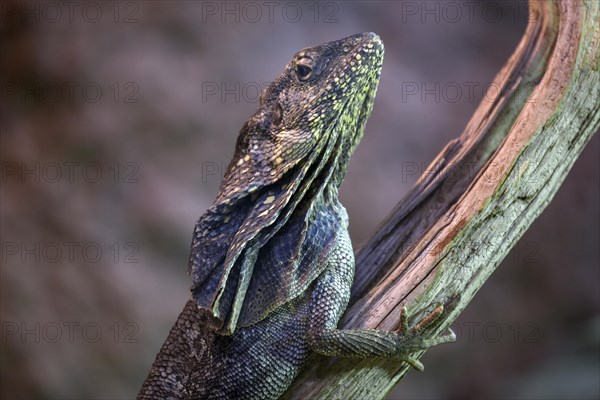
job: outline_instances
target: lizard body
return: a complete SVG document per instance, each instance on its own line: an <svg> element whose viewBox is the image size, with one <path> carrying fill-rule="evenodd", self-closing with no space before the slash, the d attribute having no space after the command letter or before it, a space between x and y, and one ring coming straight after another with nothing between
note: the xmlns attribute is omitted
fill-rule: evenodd
<svg viewBox="0 0 600 400"><path fill-rule="evenodd" d="M302 50L295 55L282 73L263 93L259 109L242 128L235 151L215 203L199 220L194 231L190 261L190 272L194 281L192 295L163 345L138 395L138 399L277 399L292 382L310 351L332 356L359 357L390 357L405 361L420 369L422 364L410 357L410 353L454 339L453 335L426 340L419 337L421 327L408 331L404 314L401 328L394 332L374 330L338 330L337 324L347 305L354 274L354 256L348 232L348 217L338 198L338 188L343 179L350 156L363 134L366 121L372 108L383 60L383 43L376 34L364 33Z"/></svg>

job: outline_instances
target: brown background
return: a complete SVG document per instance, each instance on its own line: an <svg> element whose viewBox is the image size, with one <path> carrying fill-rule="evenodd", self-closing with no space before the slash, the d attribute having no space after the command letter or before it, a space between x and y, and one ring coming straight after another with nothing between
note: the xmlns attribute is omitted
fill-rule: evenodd
<svg viewBox="0 0 600 400"><path fill-rule="evenodd" d="M2 311L1 399L133 399L155 355L188 296L187 260L193 224L215 197L223 171L232 154L238 130L258 106L258 89L274 78L297 50L358 32L375 31L386 45L386 57L375 107L364 138L352 160L340 197L350 215L353 244L361 244L417 179L418 174L449 140L459 135L479 101L490 101L483 93L519 41L528 18L524 2L292 2L236 2L152 1L84 3L44 2L2 3L1 161ZM598 352L600 335L599 214L600 139L594 136L551 204L525 235L455 324L459 342L430 351L424 358L425 373L410 372L389 398L592 398L600 396Z"/></svg>

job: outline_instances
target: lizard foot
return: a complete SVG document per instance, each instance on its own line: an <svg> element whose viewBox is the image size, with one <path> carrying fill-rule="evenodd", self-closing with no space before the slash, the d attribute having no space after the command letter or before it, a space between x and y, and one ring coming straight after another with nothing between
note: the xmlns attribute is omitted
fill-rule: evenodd
<svg viewBox="0 0 600 400"><path fill-rule="evenodd" d="M408 320L406 307L401 308L400 323L398 327L394 332L398 334L400 339L398 346L398 350L399 358L418 370L423 371L424 367L422 363L416 359L410 356L410 354L441 344L453 342L456 340L456 336L452 330L448 329L449 333L438 337L427 339L422 337L423 331L433 325L442 314L445 307L441 304L420 321L412 328L408 328Z"/></svg>

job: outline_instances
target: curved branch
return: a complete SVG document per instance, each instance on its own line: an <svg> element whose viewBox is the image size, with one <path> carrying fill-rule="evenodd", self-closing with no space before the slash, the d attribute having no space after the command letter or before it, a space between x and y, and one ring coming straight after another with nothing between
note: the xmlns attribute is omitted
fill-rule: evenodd
<svg viewBox="0 0 600 400"><path fill-rule="evenodd" d="M600 17L600 3L593 1L531 1L530 6L535 13L518 47L495 79L501 88L494 101L481 103L461 136L449 143L432 163L416 185L398 205L373 236L357 253L357 273L350 306L339 326L346 328L375 328L391 330L398 325L401 306L407 305L412 317L421 317L436 303L446 304L444 315L430 334L434 336L447 329L526 230L548 204L586 144L600 126L600 28L596 25ZM285 398L383 398L405 373L409 367L390 360L328 359L312 354L301 374L287 392Z"/></svg>

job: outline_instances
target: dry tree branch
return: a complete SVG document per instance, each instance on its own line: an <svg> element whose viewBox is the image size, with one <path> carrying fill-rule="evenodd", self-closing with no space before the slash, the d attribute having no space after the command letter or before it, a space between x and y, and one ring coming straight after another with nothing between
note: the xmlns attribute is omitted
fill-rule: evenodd
<svg viewBox="0 0 600 400"><path fill-rule="evenodd" d="M398 326L401 307L406 304L412 317L421 317L436 304L443 303L446 311L430 334L436 335L448 328L509 251L549 203L586 144L600 126L600 2L563 0L558 1L530 0L532 18L518 47L494 80L502 87L494 101L481 103L461 136L449 143L432 163L416 185L379 227L375 234L357 253L357 272L350 306L340 324L344 329L373 328L390 330ZM406 373L408 365L388 360L372 360L333 359L311 355L300 375L284 396L293 399L320 398L343 399L382 398Z"/></svg>

